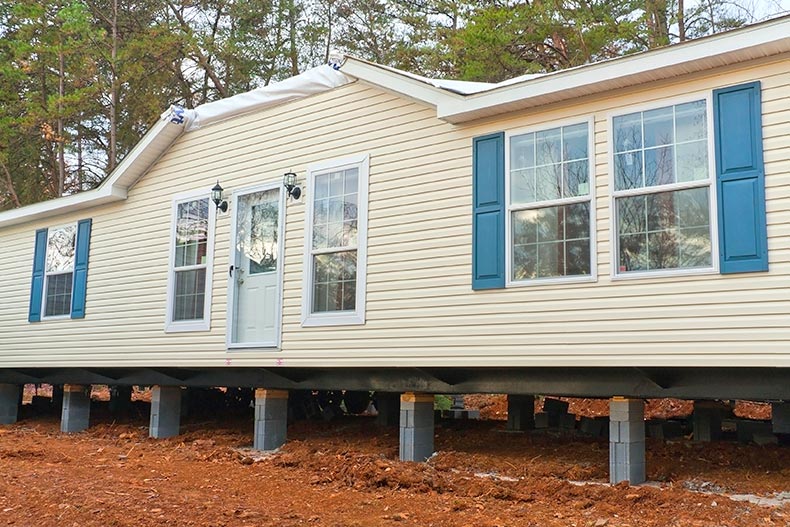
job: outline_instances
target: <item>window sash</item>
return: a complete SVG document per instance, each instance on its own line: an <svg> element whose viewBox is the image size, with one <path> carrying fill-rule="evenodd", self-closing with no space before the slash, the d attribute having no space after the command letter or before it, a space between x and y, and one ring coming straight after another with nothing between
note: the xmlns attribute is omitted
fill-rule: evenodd
<svg viewBox="0 0 790 527"><path fill-rule="evenodd" d="M609 120L610 148L609 164L611 196L610 195L611 273L612 278L633 278L695 273L709 273L717 270L718 264L717 216L713 159L712 105L709 97L698 93L695 98L688 98L660 106L647 107L639 110L611 115ZM620 233L619 200L625 198L677 192L701 188L708 188L708 223L707 227L709 236L710 264L703 266L672 267L637 270L621 270L621 236L629 236L629 233ZM704 142L707 161L705 168L706 177L694 180L680 181L678 146L688 145ZM673 111L672 126L672 141L658 145L645 146L645 113L669 108ZM646 160L644 153L667 147L673 148L673 182L647 185ZM678 141L678 107L692 104L700 104L704 110L704 137ZM642 186L633 188L617 189L616 157L626 153L642 155ZM639 115L642 147L618 151L615 127L615 120L630 115ZM640 233L646 235L664 232L660 230Z"/></svg>
<svg viewBox="0 0 790 527"><path fill-rule="evenodd" d="M209 196L202 192L191 192L176 196L172 203L170 255L168 286L168 301L165 332L206 331L210 329L210 324L212 289L212 270L214 239L215 210ZM197 288L188 295L178 293L179 277L193 273L199 274L203 272L203 279L197 278L198 282L202 281L202 289ZM186 254L186 247L198 246L193 254ZM184 313L198 313L200 317L185 316ZM188 216L186 222L180 215L181 211ZM191 262L187 265L179 265L179 262ZM201 246L205 247L202 257L200 251ZM178 233L182 226L181 241ZM197 263L190 263L196 259ZM199 304L195 305L195 298Z"/></svg>
<svg viewBox="0 0 790 527"><path fill-rule="evenodd" d="M594 159L594 145L590 144L594 134L592 119L581 119L526 131L518 131L507 135L506 142L506 219L506 286L532 285L555 281L566 282L595 279L596 270L594 220L595 216L594 201L595 176ZM515 228L514 214L522 211L552 208L563 209L567 205L589 203L589 213L586 218L589 237L582 238L589 241L588 245L589 251L588 258L589 274L568 274L531 278L516 278L516 245L514 236ZM542 167L562 166L584 162L587 169L587 193L582 195L561 195L567 192L564 174L560 169L561 186L559 198L513 203L512 180L514 173L529 170L536 170ZM546 163L538 163L537 146L538 133L557 131L560 138L560 156L556 162ZM512 149L513 139L532 135L533 164L516 168L512 166ZM573 156L565 158L565 143L566 129L579 128L584 125L586 157ZM571 240L557 240L564 247ZM567 261L562 267L567 271Z"/></svg>
<svg viewBox="0 0 790 527"><path fill-rule="evenodd" d="M693 100L680 102L621 114L613 115L610 121L611 147L611 157L609 167L612 175L611 180L612 196L617 197L656 192L672 189L679 189L710 185L712 181L711 130L709 125L711 108L709 102L706 98L698 98ZM678 181L678 146L689 145L704 142L707 160L706 168L707 178L687 181ZM704 137L678 141L678 106L702 103L705 111L704 115L705 133ZM649 112L670 109L672 112L672 140L663 144L645 146L645 114ZM659 150L672 147L672 168L675 182L661 184L647 184L647 157L645 153ZM641 154L640 162L642 185L631 188L618 189L617 173L615 169L617 157L626 154ZM638 116L639 124L641 147L617 150L617 139L615 127L615 119Z"/></svg>
<svg viewBox="0 0 790 527"><path fill-rule="evenodd" d="M368 154L359 154L340 159L334 159L310 165L307 170L307 195L309 200L305 222L304 254L309 256L304 258L302 291L301 320L303 327L358 325L365 323L365 308L366 286L368 181L370 159ZM345 255L355 255L355 269L353 309L326 311L315 310L317 289L316 276L316 259L324 255ZM332 247L320 247L325 241L320 238L321 232L316 230L339 221L328 223L324 221L323 210L318 210L319 201L330 195L340 199L350 198L346 203L357 205L352 218L348 216L349 211L344 204L343 224L353 221L356 225L356 236L347 231L342 231L336 238L330 231ZM320 178L341 172L346 178L343 184L343 197L337 192L325 195L316 187L327 183ZM316 224L316 213L319 213L321 222ZM318 232L320 243L316 244L316 232ZM344 284L350 281L339 278ZM336 210L329 210L334 214L337 219ZM336 289L331 294L338 293ZM329 183L331 189L332 179Z"/></svg>
<svg viewBox="0 0 790 527"><path fill-rule="evenodd" d="M44 318L53 318L69 316L71 312L71 308L73 296L73 270L68 271L61 271L45 274L45 281L43 289L42 313ZM56 294L50 295L51 278L65 275L70 275L71 279L67 281L68 287L68 294ZM49 313L52 303L54 299L68 296L68 301L63 310L56 313Z"/></svg>
<svg viewBox="0 0 790 527"><path fill-rule="evenodd" d="M45 248L44 263L44 282L42 292L42 318L56 318L69 316L71 312L71 306L73 299L73 278L76 254L76 248L77 224L72 224L49 229L47 236L47 242ZM72 239L73 245L71 249L71 255L68 267L56 270L48 270L51 246L50 241L53 233L66 228L73 228L74 232ZM49 289L51 284L51 278L69 274L71 277L71 282L69 286L68 299L68 305L64 311L52 314L47 314L52 306L49 293ZM60 297L66 295L60 294L55 296Z"/></svg>

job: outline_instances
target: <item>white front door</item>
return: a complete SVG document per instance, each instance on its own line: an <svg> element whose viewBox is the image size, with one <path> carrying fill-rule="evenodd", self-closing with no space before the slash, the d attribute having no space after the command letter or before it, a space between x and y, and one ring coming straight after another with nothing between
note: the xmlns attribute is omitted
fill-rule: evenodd
<svg viewBox="0 0 790 527"><path fill-rule="evenodd" d="M235 237L233 247L235 260L230 269L233 303L231 314L231 345L274 347L278 345L280 297L281 235L281 206L280 187L247 192L237 196L235 211Z"/></svg>

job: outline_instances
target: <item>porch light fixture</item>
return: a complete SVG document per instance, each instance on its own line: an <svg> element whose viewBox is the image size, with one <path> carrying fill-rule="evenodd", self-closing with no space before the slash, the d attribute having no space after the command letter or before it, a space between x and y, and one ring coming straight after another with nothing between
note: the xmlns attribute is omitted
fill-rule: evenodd
<svg viewBox="0 0 790 527"><path fill-rule="evenodd" d="M211 190L211 194L212 200L216 206L219 211L223 212L227 212L228 208L228 202L223 199L223 190L218 180L216 184Z"/></svg>
<svg viewBox="0 0 790 527"><path fill-rule="evenodd" d="M288 193L289 196L296 200L300 198L301 194L301 190L299 186L297 186L297 175L292 172L286 172L283 177L283 184Z"/></svg>

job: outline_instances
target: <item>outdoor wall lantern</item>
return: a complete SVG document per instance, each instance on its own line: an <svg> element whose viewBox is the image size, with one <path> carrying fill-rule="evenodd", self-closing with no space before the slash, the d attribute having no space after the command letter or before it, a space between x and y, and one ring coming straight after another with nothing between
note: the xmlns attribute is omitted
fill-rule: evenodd
<svg viewBox="0 0 790 527"><path fill-rule="evenodd" d="M216 184L211 190L211 194L212 200L216 206L219 211L223 212L227 212L228 208L228 202L223 199L223 190L218 180Z"/></svg>
<svg viewBox="0 0 790 527"><path fill-rule="evenodd" d="M283 177L283 184L288 193L289 196L296 200L300 198L301 194L301 190L299 186L297 186L297 175L292 172L286 172Z"/></svg>

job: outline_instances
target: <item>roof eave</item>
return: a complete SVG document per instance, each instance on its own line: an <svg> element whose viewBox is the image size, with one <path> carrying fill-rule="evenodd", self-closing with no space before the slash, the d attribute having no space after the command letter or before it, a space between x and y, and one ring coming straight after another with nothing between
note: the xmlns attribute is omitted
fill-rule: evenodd
<svg viewBox="0 0 790 527"><path fill-rule="evenodd" d="M0 213L0 228L56 216L126 199L128 191L183 132L183 126L172 123L163 116L146 134L104 182L96 189L41 202Z"/></svg>
<svg viewBox="0 0 790 527"><path fill-rule="evenodd" d="M342 66L342 71L348 75L355 77L360 81L377 87L386 91L435 107L452 102L462 103L464 96L442 89L399 72L352 56L346 56L345 61Z"/></svg>
<svg viewBox="0 0 790 527"><path fill-rule="evenodd" d="M443 100L437 106L437 117L453 123L458 123L518 110L569 100L583 96L675 77L679 75L688 74L790 52L790 16L780 19L685 43L560 72L464 97L459 100Z"/></svg>

